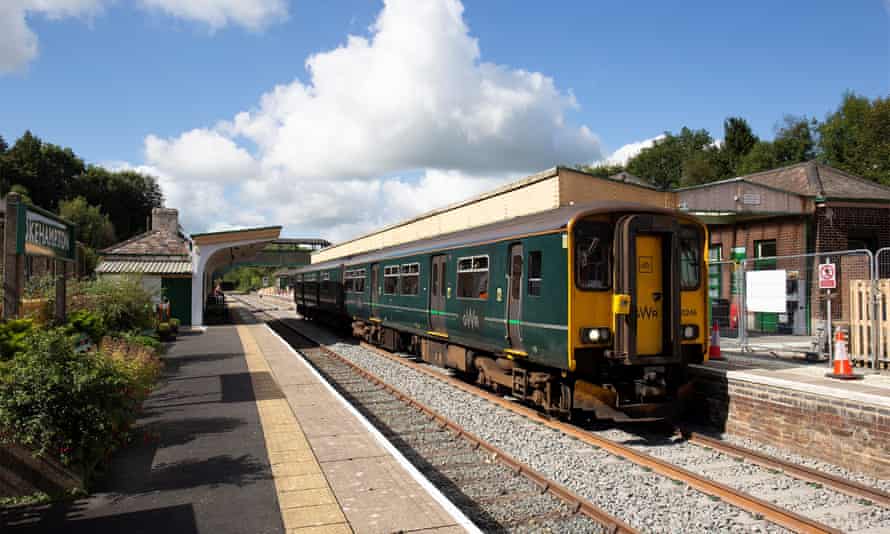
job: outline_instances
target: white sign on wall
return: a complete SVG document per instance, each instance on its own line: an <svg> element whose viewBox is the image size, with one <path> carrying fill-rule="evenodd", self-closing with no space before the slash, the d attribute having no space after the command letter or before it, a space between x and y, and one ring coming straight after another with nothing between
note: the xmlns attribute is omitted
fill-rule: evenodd
<svg viewBox="0 0 890 534"><path fill-rule="evenodd" d="M762 271L749 271L745 273L746 283L745 287L746 309L752 312L762 312L787 313L786 300L786 270L764 270Z"/></svg>

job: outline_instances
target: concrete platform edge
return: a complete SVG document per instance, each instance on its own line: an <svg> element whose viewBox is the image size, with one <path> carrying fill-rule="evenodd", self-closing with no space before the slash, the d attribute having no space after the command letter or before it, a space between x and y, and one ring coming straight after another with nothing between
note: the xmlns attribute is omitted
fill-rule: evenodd
<svg viewBox="0 0 890 534"><path fill-rule="evenodd" d="M705 372L725 375L727 379L770 386L827 397L835 398L841 401L854 401L882 408L890 408L890 397L885 397L838 388L813 384L809 384L788 379L772 377L755 374L740 370L725 370L708 368L704 366L694 365L696 370Z"/></svg>
<svg viewBox="0 0 890 534"><path fill-rule="evenodd" d="M345 409L357 419L378 442L406 471L454 520L456 524L473 534L483 534L472 521L468 518L403 456L381 433L344 398L297 351L266 324L263 325L286 347L302 365L306 366L312 375L343 405Z"/></svg>

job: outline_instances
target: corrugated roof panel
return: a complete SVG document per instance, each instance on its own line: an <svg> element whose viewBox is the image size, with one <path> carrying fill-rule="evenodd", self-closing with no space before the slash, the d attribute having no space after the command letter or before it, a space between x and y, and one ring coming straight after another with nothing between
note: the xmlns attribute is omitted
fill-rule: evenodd
<svg viewBox="0 0 890 534"><path fill-rule="evenodd" d="M96 267L96 272L102 274L122 274L129 273L152 274L192 274L191 262L185 261L103 261Z"/></svg>

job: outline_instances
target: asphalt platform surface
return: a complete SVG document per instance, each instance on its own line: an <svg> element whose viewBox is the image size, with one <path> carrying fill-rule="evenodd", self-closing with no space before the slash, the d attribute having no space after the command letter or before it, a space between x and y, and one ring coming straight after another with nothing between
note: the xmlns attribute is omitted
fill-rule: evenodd
<svg viewBox="0 0 890 534"><path fill-rule="evenodd" d="M250 377L236 328L232 326L215 326L202 333L182 333L165 356L165 374L159 386L145 403L145 412L138 422L135 442L118 453L89 498L66 503L10 509L0 514L0 533L63 532L67 534L143 533L180 534L224 534L228 533L277 534L284 530Z"/></svg>

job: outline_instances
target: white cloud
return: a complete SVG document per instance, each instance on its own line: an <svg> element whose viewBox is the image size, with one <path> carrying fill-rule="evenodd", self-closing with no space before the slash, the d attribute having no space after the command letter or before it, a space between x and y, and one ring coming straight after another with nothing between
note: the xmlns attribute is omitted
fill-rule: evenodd
<svg viewBox="0 0 890 534"><path fill-rule="evenodd" d="M91 17L100 13L105 6L115 0L0 0L0 75L18 71L38 56L38 38L28 24L28 19L36 14L53 20L76 17ZM285 20L288 15L287 0L141 0L142 9L157 10L175 18L205 24L213 31L232 25L256 31L272 23Z"/></svg>
<svg viewBox="0 0 890 534"><path fill-rule="evenodd" d="M243 173L244 182L228 192L253 206L267 223L283 223L294 233L320 233L337 240L466 197L520 175L564 163L570 164L601 158L599 142L587 126L571 125L567 115L578 106L571 93L557 88L555 81L544 74L483 62L477 40L471 37L462 17L463 5L457 0L387 0L368 36L350 36L340 47L310 56L305 63L310 79L279 85L263 95L256 107L201 132L200 138L213 136L215 146L222 147L222 137L232 141L226 152L238 146L250 146L258 173ZM166 140L151 136L146 140L146 160L173 176L178 187L219 180L219 176L193 171L204 164L190 160L205 156L185 147L187 134ZM166 167L156 155L158 146L164 154L180 154L186 159ZM208 216L200 228L211 226L216 219ZM234 172L225 181L233 184Z"/></svg>
<svg viewBox="0 0 890 534"><path fill-rule="evenodd" d="M288 14L288 8L286 0L140 0L146 8L158 10L176 18L208 25L211 30L218 30L230 25L237 25L256 31L274 22L278 22L287 18Z"/></svg>
<svg viewBox="0 0 890 534"><path fill-rule="evenodd" d="M663 139L666 135L662 134L655 137L627 144L622 146L616 150L607 158L593 163L593 165L605 164L610 165L626 165L628 161L640 153L643 149L652 147L656 141Z"/></svg>
<svg viewBox="0 0 890 534"><path fill-rule="evenodd" d="M69 17L88 17L96 14L101 10L103 0L1 0L0 5L0 74L17 71L36 57L38 53L38 38L28 25L26 18L34 14L41 14L51 19L59 19Z"/></svg>
<svg viewBox="0 0 890 534"><path fill-rule="evenodd" d="M185 180L207 179L222 183L250 179L258 170L257 164L253 158L245 149L238 146L230 139L214 131L203 129L194 129L170 140L162 139L150 134L145 141L145 155L147 163L159 169L166 175L174 175Z"/></svg>

